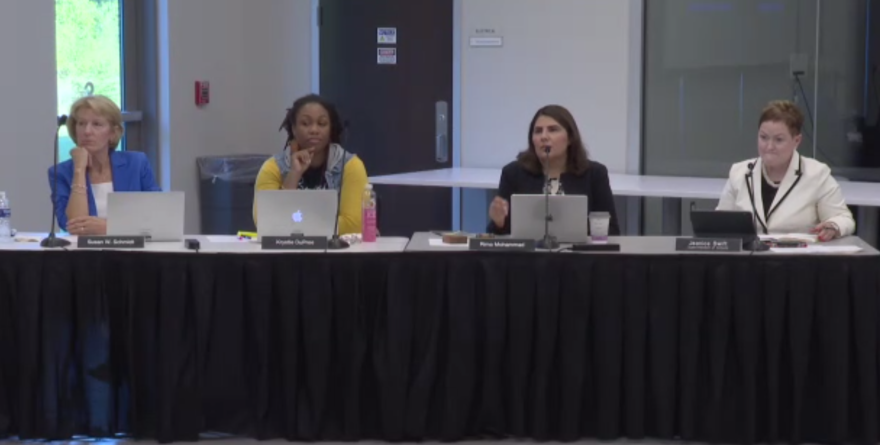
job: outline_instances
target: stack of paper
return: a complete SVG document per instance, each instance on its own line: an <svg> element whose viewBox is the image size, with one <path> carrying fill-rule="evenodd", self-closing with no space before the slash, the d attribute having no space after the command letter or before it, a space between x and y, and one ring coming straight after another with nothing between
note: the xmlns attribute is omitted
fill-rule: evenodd
<svg viewBox="0 0 880 445"><path fill-rule="evenodd" d="M818 240L817 235L813 234L797 233L790 233L788 234L779 234L763 235L759 235L759 238L763 241L793 241L811 243L816 243Z"/></svg>
<svg viewBox="0 0 880 445"><path fill-rule="evenodd" d="M861 247L849 245L838 246L817 244L811 244L801 248L771 248L770 251L775 253L796 254L802 254L819 253L832 254L855 253L863 250Z"/></svg>

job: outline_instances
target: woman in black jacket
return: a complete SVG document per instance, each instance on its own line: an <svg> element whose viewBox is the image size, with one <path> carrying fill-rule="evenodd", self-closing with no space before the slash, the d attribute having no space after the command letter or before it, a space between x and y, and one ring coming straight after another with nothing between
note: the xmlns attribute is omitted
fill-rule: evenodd
<svg viewBox="0 0 880 445"><path fill-rule="evenodd" d="M609 235L619 235L620 231L606 167L600 163L589 160L577 126L570 112L562 106L548 105L537 111L529 128L529 148L518 154L517 159L503 168L496 198L491 203L489 211L489 232L499 234L510 234L510 199L513 194L543 194L545 190L554 195L587 195L590 212L606 211L611 215Z"/></svg>

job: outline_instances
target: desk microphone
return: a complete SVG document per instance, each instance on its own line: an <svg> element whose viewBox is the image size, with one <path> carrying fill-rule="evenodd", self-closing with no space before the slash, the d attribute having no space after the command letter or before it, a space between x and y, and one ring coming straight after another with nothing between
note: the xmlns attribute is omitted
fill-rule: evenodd
<svg viewBox="0 0 880 445"><path fill-rule="evenodd" d="M543 239L539 240L537 244L537 248L551 250L559 247L559 244L554 236L550 235L549 230L549 223L553 218L549 208L549 178L547 174L547 168L549 164L549 156L551 148L549 145L544 148L544 186L545 208L545 230Z"/></svg>
<svg viewBox="0 0 880 445"><path fill-rule="evenodd" d="M344 183L344 176L348 153L344 151L344 157L342 165L342 172L340 178L339 186L337 192L337 211L335 217L333 235L328 241L327 250L338 250L351 247L349 243L339 238L338 229L338 222L341 211L341 193Z"/></svg>
<svg viewBox="0 0 880 445"><path fill-rule="evenodd" d="M753 212L754 217L762 227L764 234L768 234L767 226L760 217L757 211L755 200L755 193L753 185L754 184L753 173L756 164L756 160L747 164L748 168L748 171L745 175L745 180Z"/></svg>
<svg viewBox="0 0 880 445"><path fill-rule="evenodd" d="M51 229L47 237L40 241L40 246L46 248L62 248L70 245L71 243L65 239L57 238L55 233L56 227L56 213L57 209L56 202L56 196L58 177L57 166L58 168L58 155L59 135L60 129L67 123L68 115L62 115L57 118L57 124L55 133L54 148L53 181L51 197L52 201Z"/></svg>
<svg viewBox="0 0 880 445"><path fill-rule="evenodd" d="M769 233L767 226L758 214L755 202L755 192L753 172L757 160L748 164L748 171L745 175L746 183L752 208L753 208L753 214L760 224L765 235ZM793 184L786 192L768 212L766 212L766 218L768 221L777 208L781 205L800 181L802 177L802 173L803 167L802 158L798 153L798 167L795 172L796 178Z"/></svg>

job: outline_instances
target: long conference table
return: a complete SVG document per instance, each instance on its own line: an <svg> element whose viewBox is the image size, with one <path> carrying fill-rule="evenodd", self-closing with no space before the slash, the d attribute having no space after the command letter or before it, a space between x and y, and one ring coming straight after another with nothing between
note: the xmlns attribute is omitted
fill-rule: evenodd
<svg viewBox="0 0 880 445"><path fill-rule="evenodd" d="M615 196L663 198L663 235L673 236L681 233L681 199L703 199L716 200L720 198L726 179L720 178L685 177L621 174L610 173L609 178L612 191ZM492 190L498 187L501 172L501 168L465 168L457 167L441 169L375 176L370 178L370 183L386 185L436 187ZM857 227L869 227L874 230L859 231L869 243L876 245L878 241L876 231L878 225L876 208L880 207L880 183L846 181L841 179L839 182L847 205L863 207L867 209L858 215Z"/></svg>
<svg viewBox="0 0 880 445"><path fill-rule="evenodd" d="M854 236L828 244L861 248L851 254L731 253L680 253L671 237L613 237L621 252L489 252L442 244L436 235L418 232L412 239L388 238L336 252L262 251L257 243L232 237L203 237L198 253L178 243L151 243L141 250L39 249L37 233L0 248L0 437L63 439L81 435L153 438L161 442L198 440L202 432L304 441L351 440L445 440L524 438L542 440L645 438L723 443L877 443L880 422L880 253Z"/></svg>

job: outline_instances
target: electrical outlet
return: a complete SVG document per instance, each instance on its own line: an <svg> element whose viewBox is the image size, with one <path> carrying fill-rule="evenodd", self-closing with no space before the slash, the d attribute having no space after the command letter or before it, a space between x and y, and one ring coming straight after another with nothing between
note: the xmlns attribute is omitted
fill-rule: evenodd
<svg viewBox="0 0 880 445"><path fill-rule="evenodd" d="M806 53L792 53L790 56L790 76L792 77L801 76L806 74L808 68L809 58Z"/></svg>

